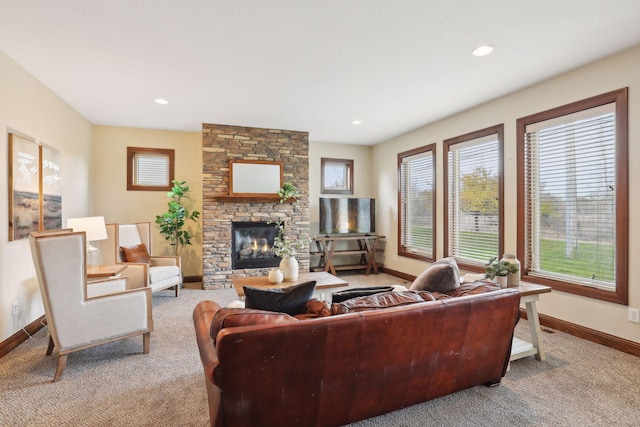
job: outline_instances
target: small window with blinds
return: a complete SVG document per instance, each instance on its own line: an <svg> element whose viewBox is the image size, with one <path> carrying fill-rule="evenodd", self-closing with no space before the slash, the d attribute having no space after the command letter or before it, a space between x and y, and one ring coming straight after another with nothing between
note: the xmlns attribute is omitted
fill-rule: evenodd
<svg viewBox="0 0 640 427"><path fill-rule="evenodd" d="M174 177L174 150L170 149L162 149L131 147L127 147L127 190L132 191L167 191L171 190Z"/></svg>
<svg viewBox="0 0 640 427"><path fill-rule="evenodd" d="M627 270L627 136L626 90L621 90L527 117L518 120L518 154L524 166L520 174L522 201L519 205L520 237L519 255L524 262L523 271L527 280L550 285L560 290L626 304Z"/></svg>
<svg viewBox="0 0 640 427"><path fill-rule="evenodd" d="M502 165L503 125L498 125L489 128L453 138L444 141L445 159L445 255L454 257L460 266L473 271L482 271L491 258L501 256L503 251L503 169Z"/></svg>
<svg viewBox="0 0 640 427"><path fill-rule="evenodd" d="M434 157L435 143L427 146L398 154L399 183L398 198L398 208L400 220L398 226L398 255L430 261L434 260L434 246L435 236L434 232L435 216L435 162Z"/></svg>

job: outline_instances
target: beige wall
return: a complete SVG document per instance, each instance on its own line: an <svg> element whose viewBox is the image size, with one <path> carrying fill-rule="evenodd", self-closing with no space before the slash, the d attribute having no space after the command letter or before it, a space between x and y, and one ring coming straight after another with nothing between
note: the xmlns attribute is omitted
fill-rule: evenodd
<svg viewBox="0 0 640 427"><path fill-rule="evenodd" d="M448 118L393 139L374 147L372 167L376 170L378 198L386 208L381 209L378 219L380 233L387 235L385 266L395 270L417 275L426 267L425 262L397 256L397 153L432 143L437 143L437 211L441 213L443 204L443 167L442 140L501 123L505 125L505 195L516 194L516 122L518 118L624 87L629 87L629 111L630 213L637 212L640 207L640 168L634 166L640 165L640 46L629 50ZM627 307L555 291L550 294L542 296L538 307L541 313L636 342L640 342L640 324L630 323L627 319ZM629 252L630 268L629 301L631 307L640 307L640 282L634 280L635 274L640 272L634 260L640 259L640 218L632 213L629 217ZM505 252L516 253L516 203L505 203ZM440 213L436 222L437 254L440 258L443 253L443 218Z"/></svg>
<svg viewBox="0 0 640 427"><path fill-rule="evenodd" d="M62 157L62 205L63 225L68 217L89 215L93 195L89 190L89 175L92 125L46 87L0 51L0 126L2 142L0 153L0 163L3 172L0 176L0 256L0 342L9 337L18 330L44 314L42 303L27 239L8 242L8 217L7 132L18 131L24 135L60 150ZM14 301L18 302L22 310L20 318L14 323L11 306Z"/></svg>
<svg viewBox="0 0 640 427"><path fill-rule="evenodd" d="M118 127L96 126L94 131L93 150L93 166L91 176L92 183L91 187L95 197L93 208L95 215L103 215L108 223L152 222L152 244L151 253L157 255L170 255L170 246L159 232L159 227L155 223L155 216L167 212L167 204L170 200L165 191L127 191L126 166L126 150L127 146L169 149L175 149L175 178L186 182L190 188L189 199L184 202L191 212L194 208L202 213L202 140L200 132L181 132ZM181 252L182 257L183 275L188 276L202 276L202 241L201 224L188 221L186 227L195 238L192 246L186 248Z"/></svg>
<svg viewBox="0 0 640 427"><path fill-rule="evenodd" d="M371 168L372 150L370 146L316 142L310 142L309 157L310 187L309 194L310 234L314 235L318 233L319 213L319 197L353 197L368 198L375 197L375 189L373 185L374 181ZM354 191L353 195L321 194L321 158L350 159L354 160Z"/></svg>

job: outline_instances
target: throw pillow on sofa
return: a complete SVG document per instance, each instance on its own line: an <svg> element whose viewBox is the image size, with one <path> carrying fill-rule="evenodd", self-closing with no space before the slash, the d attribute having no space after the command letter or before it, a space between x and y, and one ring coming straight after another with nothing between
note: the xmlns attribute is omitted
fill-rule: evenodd
<svg viewBox="0 0 640 427"><path fill-rule="evenodd" d="M433 263L416 278L410 286L410 290L421 290L444 293L448 293L460 286L460 278L459 269L454 257L447 257L439 260Z"/></svg>
<svg viewBox="0 0 640 427"><path fill-rule="evenodd" d="M301 313L305 310L307 301L311 299L317 281L310 281L298 285L282 288L269 289L249 287L247 286L243 287L245 298L245 308L251 308L286 313L292 316Z"/></svg>

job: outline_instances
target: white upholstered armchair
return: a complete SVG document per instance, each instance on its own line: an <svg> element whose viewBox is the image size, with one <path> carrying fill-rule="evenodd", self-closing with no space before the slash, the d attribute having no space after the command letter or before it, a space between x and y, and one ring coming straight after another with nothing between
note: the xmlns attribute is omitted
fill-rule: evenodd
<svg viewBox="0 0 640 427"><path fill-rule="evenodd" d="M148 288L111 293L91 297L87 296L86 265L86 237L84 232L67 232L58 233L31 233L30 238L31 251L42 296L50 338L46 355L51 355L55 347L58 352L57 366L53 381L58 381L63 374L69 353L110 342L143 334L143 353L148 354L150 345L150 334L153 329L151 293Z"/></svg>
<svg viewBox="0 0 640 427"><path fill-rule="evenodd" d="M131 224L106 224L108 239L102 243L103 252L102 257L105 264L123 263L128 266L122 274L128 276L127 286L131 288L148 287L154 292L170 288L175 288L175 296L178 297L182 281L181 264L180 256L159 256L151 255L151 227L149 222Z"/></svg>

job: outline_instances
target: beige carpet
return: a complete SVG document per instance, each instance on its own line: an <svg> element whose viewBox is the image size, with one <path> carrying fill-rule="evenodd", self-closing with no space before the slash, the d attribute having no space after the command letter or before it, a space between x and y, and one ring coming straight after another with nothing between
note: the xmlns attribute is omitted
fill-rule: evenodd
<svg viewBox="0 0 640 427"><path fill-rule="evenodd" d="M142 355L142 338L137 338L109 344L70 355L65 373L58 383L51 383L55 368L55 357L45 357L47 338L45 329L0 360L0 426L205 426L208 422L205 387L191 320L191 312L199 300L212 299L224 305L237 298L232 289L209 291L185 289L177 300L169 291L154 295L154 324L150 354ZM495 388L477 387L385 415L354 423L350 427L416 426L640 426L640 360L636 357L558 332L543 333L548 352L548 360L540 363L531 357L513 362L501 385ZM382 274L369 276L353 275L343 276L354 286L403 283L399 279ZM516 336L527 340L529 334L524 321L516 327Z"/></svg>

